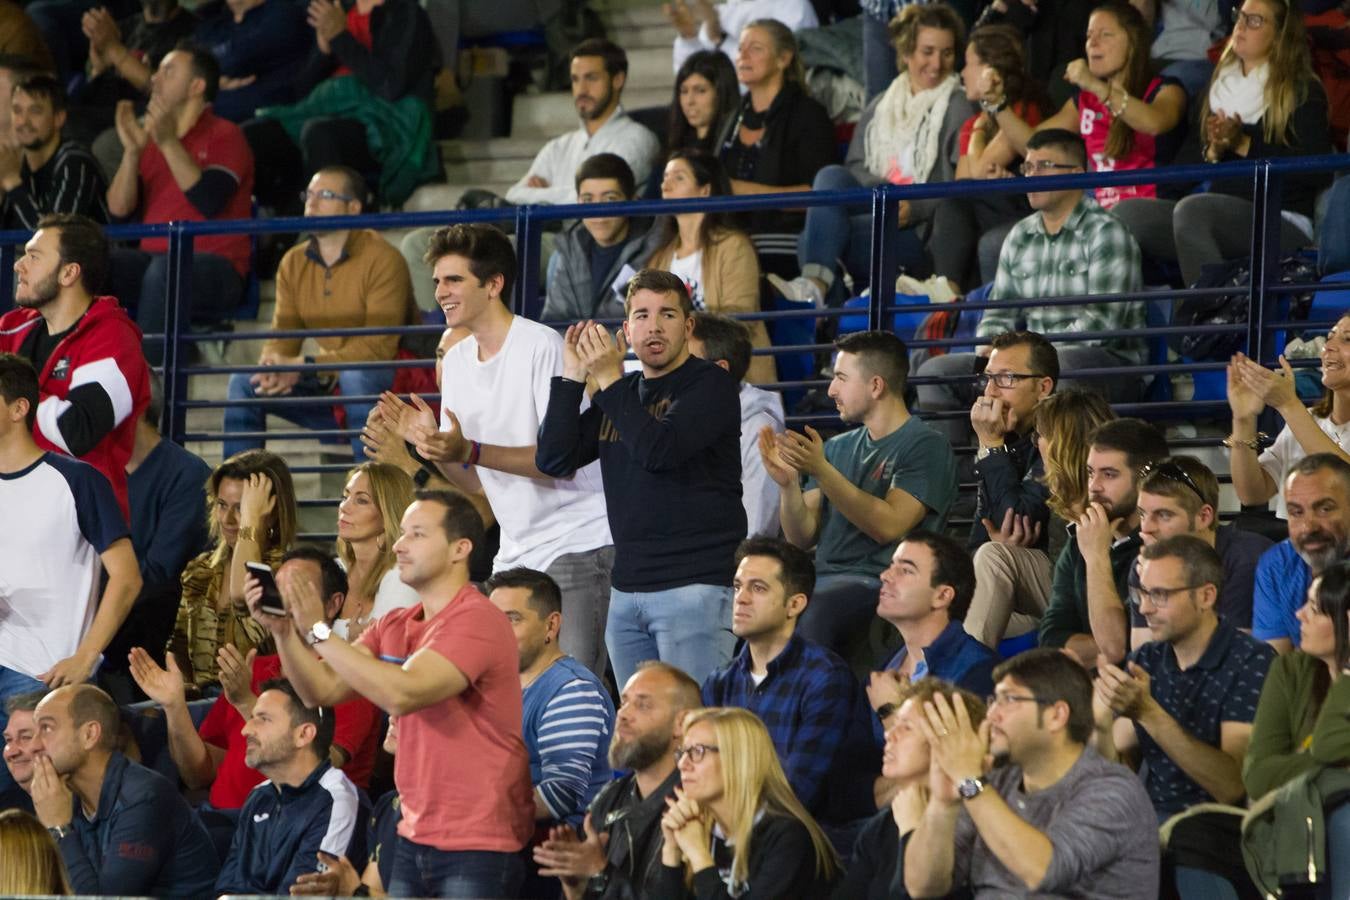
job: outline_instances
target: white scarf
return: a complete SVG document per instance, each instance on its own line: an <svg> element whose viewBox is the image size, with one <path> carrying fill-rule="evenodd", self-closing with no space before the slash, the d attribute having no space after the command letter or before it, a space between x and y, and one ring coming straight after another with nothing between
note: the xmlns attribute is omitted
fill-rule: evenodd
<svg viewBox="0 0 1350 900"><path fill-rule="evenodd" d="M1254 124L1261 121L1266 111L1265 89L1269 72L1268 63L1262 63L1244 76L1240 60L1234 60L1220 71L1214 79L1209 89L1209 107L1211 112L1231 116L1236 114L1244 124Z"/></svg>
<svg viewBox="0 0 1350 900"><path fill-rule="evenodd" d="M908 72L902 72L891 84L877 105L864 137L865 163L868 170L877 177L897 183L926 183L939 154L942 126L951 96L960 81L954 74L933 88L915 93L911 92Z"/></svg>

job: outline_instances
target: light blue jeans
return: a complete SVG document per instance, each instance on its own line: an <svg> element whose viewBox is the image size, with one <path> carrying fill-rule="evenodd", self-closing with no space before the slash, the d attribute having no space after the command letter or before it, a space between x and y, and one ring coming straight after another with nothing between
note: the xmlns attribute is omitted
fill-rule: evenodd
<svg viewBox="0 0 1350 900"><path fill-rule="evenodd" d="M730 661L736 639L730 630L732 594L730 586L695 584L655 592L631 592L612 590L606 633L606 641L617 687L621 690L641 662L656 659L680 668L701 684L710 673Z"/></svg>
<svg viewBox="0 0 1350 900"><path fill-rule="evenodd" d="M224 426L227 435L264 431L265 417L268 411L308 429L329 430L338 428L332 405L295 404L266 408L258 406L230 406L225 409ZM394 369L343 369L338 371L338 385L343 397L377 395L392 388L395 374ZM250 400L258 397L250 380L251 373L236 373L230 376L227 392L229 400ZM347 429L362 429L374 404L368 401L346 404ZM328 392L313 375L308 374L292 389L291 396L299 398L325 396ZM255 438L226 437L223 452L225 459L244 450L261 448L264 442ZM355 462L365 462L364 448L358 436L350 440ZM334 397L334 406L342 398Z"/></svg>

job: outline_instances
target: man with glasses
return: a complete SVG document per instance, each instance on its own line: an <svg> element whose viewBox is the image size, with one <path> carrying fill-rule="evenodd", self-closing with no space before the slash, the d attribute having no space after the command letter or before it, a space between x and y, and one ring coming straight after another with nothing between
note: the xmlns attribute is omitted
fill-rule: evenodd
<svg viewBox="0 0 1350 900"><path fill-rule="evenodd" d="M1144 547L1177 535L1192 534L1216 549L1223 567L1223 580L1215 610L1222 621L1250 633L1255 570L1261 555L1273 545L1269 538L1218 521L1219 486L1214 473L1192 455L1165 458L1145 468L1137 502L1140 519L1140 538ZM1137 604L1132 604L1131 646L1136 647L1151 639L1147 622ZM1132 595L1139 585L1139 566L1137 562L1129 576L1129 588Z"/></svg>
<svg viewBox="0 0 1350 900"><path fill-rule="evenodd" d="M550 265L547 292L542 318L547 321L581 321L591 319L623 319L625 293L628 281L662 243L663 231L652 228L651 218L619 216L585 218L569 227L558 239ZM636 184L632 169L622 157L613 153L599 153L587 158L577 170L575 180L578 204L631 201L635 198Z"/></svg>
<svg viewBox="0 0 1350 900"><path fill-rule="evenodd" d="M1140 248L1126 227L1080 189L1027 192L1033 213L1016 224L1004 241L989 301L1035 299L1138 292L1142 285ZM1141 302L1041 305L1022 308L985 309L975 332L981 343L1017 327L1024 319L1026 330L1046 335L1070 332L1138 332L1146 326L1145 306ZM976 357L989 357L992 348L984 342L974 354L948 354L928 360L917 373L938 381L918 387L921 404L925 410L953 410L966 407L972 398L962 393L961 377L978 371ZM1031 135L1022 174L1030 178L1086 172L1087 158L1083 139L1075 132L1051 128ZM1060 366L1066 377L1077 370L1138 365L1146 362L1147 348L1143 338L1120 336L1063 343L1058 348ZM1138 400L1143 386L1140 377L1124 374L1096 380L1097 388L1113 402ZM965 441L949 425L947 433L954 446Z"/></svg>
<svg viewBox="0 0 1350 900"><path fill-rule="evenodd" d="M1087 674L1063 653L1042 648L1021 654L995 668L995 693L988 701L987 728L973 728L963 702L939 694L926 704L920 726L931 749L930 797L921 822L908 841L893 889L893 896L937 897L967 886L974 897L1104 897L1152 900L1158 895L1159 851L1156 823L1144 788L1134 774L1105 760L1087 747L1093 731L1092 686ZM996 767L985 768L990 755Z"/></svg>
<svg viewBox="0 0 1350 900"><path fill-rule="evenodd" d="M370 228L317 232L285 254L276 272L276 302L271 329L292 332L317 328L395 327L417 322L408 267L398 251ZM258 362L276 371L232 374L228 389L229 400L250 400L261 397L315 397L338 391L344 397L376 397L393 386L394 369L350 368L348 364L393 360L398 352L398 334L316 337L318 349L311 354L303 352L301 336L279 337L264 342ZM303 427L321 430L338 428L331 405L296 404L277 407L231 406L224 413L224 457L264 445L261 438L240 435L265 431L265 415L270 411ZM315 173L302 195L306 217L358 215L364 210L367 190L363 177L345 166L329 166ZM374 403L366 399L345 404L347 428L358 428L365 423ZM332 371L298 371L286 367L312 364L331 366ZM350 441L357 462L365 458L359 435Z"/></svg>
<svg viewBox="0 0 1350 900"><path fill-rule="evenodd" d="M1089 670L1104 662L1119 663L1129 650L1129 619L1123 598L1127 597L1128 574L1140 550L1138 488L1144 466L1168 456L1167 442L1161 432L1148 422L1134 418L1113 420L1100 426L1090 435L1087 462L1088 502L1081 517L1069 525L1070 538L1055 563L1050 598L1039 628L1041 646L1065 648Z"/></svg>
<svg viewBox="0 0 1350 900"><path fill-rule="evenodd" d="M1134 597L1138 610L1145 618L1153 640L1135 649L1124 668L1103 663L1095 687L1094 711L1098 752L1108 759L1146 766L1145 784L1159 821L1199 803L1238 804L1245 795L1242 767L1262 686L1275 653L1272 648L1219 618L1216 609L1223 578L1223 565L1215 549L1198 536L1181 534L1147 545L1141 554L1140 586Z"/></svg>
<svg viewBox="0 0 1350 900"><path fill-rule="evenodd" d="M967 632L993 649L1007 635L1020 635L1035 629L1048 600L1051 583L1051 562L1047 554L1049 515L1044 465L1031 428L1036 406L1055 389L1060 364L1055 348L1040 334L1015 330L995 337L984 373L976 380L981 392L971 407L970 421L979 445L973 465L978 489L976 510L967 545L974 553L976 588L964 623Z"/></svg>

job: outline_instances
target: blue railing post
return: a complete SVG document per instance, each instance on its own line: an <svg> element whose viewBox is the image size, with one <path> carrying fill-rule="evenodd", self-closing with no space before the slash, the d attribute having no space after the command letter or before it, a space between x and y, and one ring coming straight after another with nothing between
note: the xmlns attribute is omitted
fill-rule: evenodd
<svg viewBox="0 0 1350 900"><path fill-rule="evenodd" d="M17 257L17 245L5 243L0 245L0 314L12 308L15 288L14 275L14 267Z"/></svg>
<svg viewBox="0 0 1350 900"><path fill-rule="evenodd" d="M1271 172L1269 160L1258 162L1253 175L1253 213L1250 252L1251 267L1248 302L1248 353L1256 361L1265 361L1269 340L1264 324L1275 311L1270 308L1276 297L1266 289L1278 280L1279 268L1281 209L1281 176Z"/></svg>
<svg viewBox="0 0 1350 900"><path fill-rule="evenodd" d="M183 404L188 398L188 378L181 372L185 368L187 345L182 336L191 322L191 286L193 255L193 236L183 230L183 223L171 223L168 240L166 313L163 352L165 402L161 430L172 441L181 443L186 430L186 408Z"/></svg>
<svg viewBox="0 0 1350 900"><path fill-rule="evenodd" d="M898 228L898 202L889 199L890 184L881 184L873 190L872 207L870 294L868 309L868 328L874 330L889 330L886 313L887 307L894 305L894 288L897 264L895 249L894 231Z"/></svg>
<svg viewBox="0 0 1350 900"><path fill-rule="evenodd" d="M519 275L512 303L513 310L516 314L532 318L538 318L536 307L538 297L538 274L540 254L540 240L539 227L532 215L532 207L528 205L516 208L515 228Z"/></svg>

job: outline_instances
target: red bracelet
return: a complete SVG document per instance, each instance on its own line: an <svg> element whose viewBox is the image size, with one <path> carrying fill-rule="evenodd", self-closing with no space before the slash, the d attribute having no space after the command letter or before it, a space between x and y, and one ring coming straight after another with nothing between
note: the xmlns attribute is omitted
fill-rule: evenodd
<svg viewBox="0 0 1350 900"><path fill-rule="evenodd" d="M467 460L461 465L465 470L477 464L481 451L482 444L476 440L471 442L471 451Z"/></svg>

